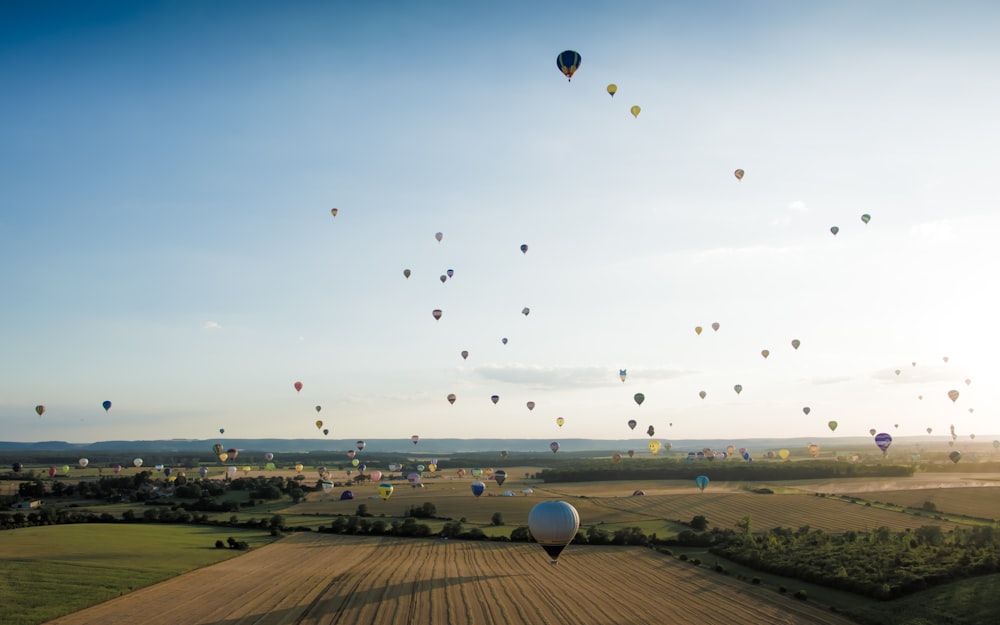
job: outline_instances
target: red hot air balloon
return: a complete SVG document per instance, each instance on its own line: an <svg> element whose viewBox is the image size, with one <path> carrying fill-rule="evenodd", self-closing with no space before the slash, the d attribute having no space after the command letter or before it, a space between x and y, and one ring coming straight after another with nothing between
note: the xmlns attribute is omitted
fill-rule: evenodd
<svg viewBox="0 0 1000 625"><path fill-rule="evenodd" d="M294 387L297 392L299 392L302 390L303 386L302 382L298 381L294 383Z"/></svg>

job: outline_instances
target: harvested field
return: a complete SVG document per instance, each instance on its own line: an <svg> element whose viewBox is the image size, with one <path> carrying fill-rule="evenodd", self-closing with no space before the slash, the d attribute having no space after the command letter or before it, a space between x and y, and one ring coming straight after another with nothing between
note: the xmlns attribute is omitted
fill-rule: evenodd
<svg viewBox="0 0 1000 625"><path fill-rule="evenodd" d="M883 526L899 531L924 525L939 525L947 529L952 528L955 524L838 500L808 495L768 495L737 492L706 493L633 497L598 500L601 505L628 512L639 513L659 518L686 522L699 515L706 517L711 528L734 529L737 521L749 514L754 530L762 530L780 526L794 529L805 525L828 532L859 531L870 530Z"/></svg>
<svg viewBox="0 0 1000 625"><path fill-rule="evenodd" d="M54 625L132 625L138 617L144 625L235 625L437 623L536 625L562 623L581 625L616 623L686 624L716 621L722 605L731 613L738 613L742 622L765 624L849 625L853 622L819 608L641 548L570 547L554 568L536 545L332 536L300 534L228 561L202 569L50 622ZM608 573L628 570L628 575Z"/></svg>
<svg viewBox="0 0 1000 625"><path fill-rule="evenodd" d="M916 489L891 491L870 491L854 493L845 493L845 496L851 496L871 501L878 501L920 509L926 501L933 503L939 513L961 515L984 519L1000 519L1000 483L993 486L957 488Z"/></svg>

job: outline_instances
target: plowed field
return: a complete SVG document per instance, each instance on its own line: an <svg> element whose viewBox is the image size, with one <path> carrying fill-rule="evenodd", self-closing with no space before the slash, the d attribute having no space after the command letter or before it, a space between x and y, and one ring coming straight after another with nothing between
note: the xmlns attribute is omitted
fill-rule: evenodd
<svg viewBox="0 0 1000 625"><path fill-rule="evenodd" d="M61 625L134 625L207 625L432 624L589 625L655 623L662 625L716 622L723 609L746 623L773 624L848 625L852 622L822 609L641 548L568 547L558 566L551 566L537 545L354 537L298 534L240 557L196 571L50 622Z"/></svg>
<svg viewBox="0 0 1000 625"><path fill-rule="evenodd" d="M845 494L871 501L880 501L920 509L926 501L933 502L939 513L963 515L987 519L1000 519L1000 485L979 487L904 490L898 491L873 491Z"/></svg>

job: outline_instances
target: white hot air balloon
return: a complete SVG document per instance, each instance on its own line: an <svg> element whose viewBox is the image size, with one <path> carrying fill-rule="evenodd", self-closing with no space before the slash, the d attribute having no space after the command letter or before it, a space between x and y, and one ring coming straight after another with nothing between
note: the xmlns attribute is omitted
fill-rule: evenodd
<svg viewBox="0 0 1000 625"><path fill-rule="evenodd" d="M541 545L550 556L552 564L557 564L560 553L576 536L580 523L579 514L573 506L565 502L559 501L546 501L536 505L531 509L528 519L529 530L535 541Z"/></svg>

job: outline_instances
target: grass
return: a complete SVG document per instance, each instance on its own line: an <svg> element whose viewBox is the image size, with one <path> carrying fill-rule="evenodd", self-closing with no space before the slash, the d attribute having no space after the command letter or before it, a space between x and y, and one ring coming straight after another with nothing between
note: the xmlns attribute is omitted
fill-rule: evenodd
<svg viewBox="0 0 1000 625"><path fill-rule="evenodd" d="M230 536L256 547L275 540L266 532L196 526L153 524L77 524L28 528L0 532L0 599L4 625L34 625L207 565L238 555L240 551L214 548L216 540L225 541Z"/></svg>

